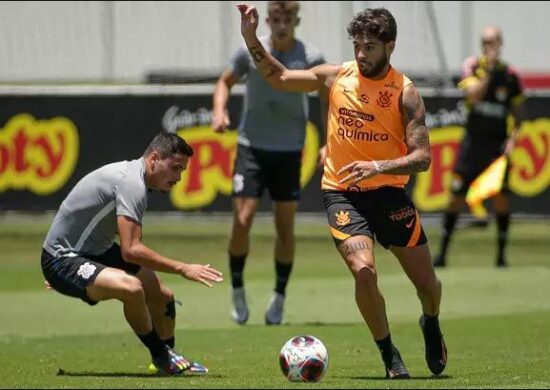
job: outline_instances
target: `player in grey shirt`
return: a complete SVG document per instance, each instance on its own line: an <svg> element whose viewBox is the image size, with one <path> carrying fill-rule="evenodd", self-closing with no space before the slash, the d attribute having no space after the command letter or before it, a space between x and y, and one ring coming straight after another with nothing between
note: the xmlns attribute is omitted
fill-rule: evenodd
<svg viewBox="0 0 550 390"><path fill-rule="evenodd" d="M226 107L231 88L242 78L246 76L246 94L244 99L242 117L238 130L238 147L233 173L233 206L234 214L232 232L228 249L232 283L232 317L238 324L247 323L249 314L244 291L243 271L249 250L249 233L259 201L267 187L274 203L274 216L277 236L275 248L275 258L276 282L274 292L266 310L265 319L266 324L281 324L286 288L294 260L295 245L294 230L295 215L300 194L301 152L304 146L305 130L308 118L308 99L306 94L276 91L259 74L247 49L244 45L233 56L229 69L223 72L218 81L213 98L213 115L212 126L216 132L224 132L229 123ZM267 22L272 33L262 38L262 42L277 59L291 69L308 69L325 62L319 50L295 38L295 28L299 23L299 3L295 1L269 1Z"/></svg>
<svg viewBox="0 0 550 390"><path fill-rule="evenodd" d="M201 365L188 360L174 351L175 306L173 293L160 280L154 271L178 274L186 278L212 287L212 283L222 281L222 274L208 265L188 264L165 257L144 245L141 240L143 215L147 207L148 194L153 190L168 192L180 179L193 153L192 148L178 135L160 132L152 141L141 158L131 161L124 161L106 165L90 173L80 180L62 203L44 242L41 262L44 275L49 286L62 294L79 298L93 305L102 300L115 299L122 301L126 320L150 352L155 368L168 375L180 375L186 370L203 373L208 370ZM120 245L114 241L118 233Z"/></svg>

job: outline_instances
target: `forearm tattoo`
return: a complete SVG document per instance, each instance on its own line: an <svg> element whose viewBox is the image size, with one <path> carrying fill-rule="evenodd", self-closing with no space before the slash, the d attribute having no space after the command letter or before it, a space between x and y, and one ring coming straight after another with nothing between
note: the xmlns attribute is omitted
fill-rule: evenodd
<svg viewBox="0 0 550 390"><path fill-rule="evenodd" d="M345 256L348 256L352 254L361 250L368 249L370 249L369 245L367 242L363 241L358 241L360 242L354 242L348 243L346 242L342 244L341 249Z"/></svg>
<svg viewBox="0 0 550 390"><path fill-rule="evenodd" d="M404 157L392 160L378 161L380 171L386 174L407 175L425 171L429 168L431 161L431 153L429 139L429 133L425 123L425 107L423 101L416 88L411 88L403 92L401 105L403 109L406 142L408 150L408 154Z"/></svg>
<svg viewBox="0 0 550 390"><path fill-rule="evenodd" d="M249 48L249 52L254 61L256 65L257 70L261 73L263 77L267 79L271 77L282 73L282 71L277 65L272 63L267 57L266 59L266 54L264 49L260 47L253 46ZM268 59L268 62L263 60Z"/></svg>
<svg viewBox="0 0 550 390"><path fill-rule="evenodd" d="M253 59L256 63L261 63L264 59L265 57L261 49L259 49L256 47L251 47L250 46L249 51Z"/></svg>
<svg viewBox="0 0 550 390"><path fill-rule="evenodd" d="M268 78L270 77L278 74L281 73L279 69L276 66L272 65L266 70L267 72L268 73L264 73L264 77Z"/></svg>

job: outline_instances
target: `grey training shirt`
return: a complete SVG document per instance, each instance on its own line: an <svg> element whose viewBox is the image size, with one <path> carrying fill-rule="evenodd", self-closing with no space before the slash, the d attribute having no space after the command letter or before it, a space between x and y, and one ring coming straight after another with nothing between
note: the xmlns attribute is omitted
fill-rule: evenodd
<svg viewBox="0 0 550 390"><path fill-rule="evenodd" d="M257 70L247 49L244 45L234 54L230 66L231 73L240 78L246 75L246 93L244 98L241 122L239 126L239 144L263 150L280 151L298 151L303 148L305 135L305 128L309 114L307 94L301 93L276 91L264 80ZM266 50L289 69L308 69L325 62L320 52L312 46L296 40L294 45L289 51L283 52L277 51L272 48L269 36L259 38Z"/></svg>
<svg viewBox="0 0 550 390"><path fill-rule="evenodd" d="M141 224L144 213L147 207L148 192L144 179L144 158L135 160L118 162L106 165L88 174L77 183L62 203L53 221L44 243L44 249L54 257L67 256L75 256L84 254L95 255L101 254L112 246L117 232L117 224L116 217L120 215L126 216Z"/></svg>

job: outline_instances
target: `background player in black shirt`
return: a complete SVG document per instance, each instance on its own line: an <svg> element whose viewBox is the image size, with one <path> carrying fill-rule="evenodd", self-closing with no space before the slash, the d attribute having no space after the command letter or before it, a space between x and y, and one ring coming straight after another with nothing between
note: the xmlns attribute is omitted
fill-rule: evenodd
<svg viewBox="0 0 550 390"><path fill-rule="evenodd" d="M466 193L474 179L481 173L497 158L503 154L508 156L514 147L516 138L521 124L524 98L520 81L515 70L499 59L503 41L500 29L491 25L483 30L481 38L482 56L469 58L463 63L462 78L458 86L464 90L466 103L469 112L464 136L455 168L451 190L452 194L450 203L444 218L442 240L439 253L434 259L434 266L445 267L447 253L452 234L455 228L459 213L465 202ZM496 265L502 267L507 265L504 252L507 240L510 221L506 182L508 174L506 173L502 191L492 198L498 229L498 247ZM507 117L511 114L514 118L513 132L508 136Z"/></svg>

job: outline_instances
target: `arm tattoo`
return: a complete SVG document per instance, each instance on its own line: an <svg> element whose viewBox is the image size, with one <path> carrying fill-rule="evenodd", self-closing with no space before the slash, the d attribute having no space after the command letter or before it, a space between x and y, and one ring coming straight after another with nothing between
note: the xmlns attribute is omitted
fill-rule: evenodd
<svg viewBox="0 0 550 390"><path fill-rule="evenodd" d="M353 253L362 250L366 249L370 249L368 243L364 241L358 241L360 242L344 243L343 243L341 247L343 252L345 256L348 256Z"/></svg>
<svg viewBox="0 0 550 390"><path fill-rule="evenodd" d="M249 48L249 51L254 61L254 62L258 63L262 62L265 57L260 49L253 47L255 46Z"/></svg>
<svg viewBox="0 0 550 390"><path fill-rule="evenodd" d="M386 174L403 175L408 175L428 170L431 162L431 155L428 130L425 124L425 109L423 101L415 87L410 87L403 91L402 100L403 115L405 131L405 140L408 150L408 154L401 158L390 160L379 161L379 167L381 172Z"/></svg>
<svg viewBox="0 0 550 390"><path fill-rule="evenodd" d="M270 77L278 74L281 73L279 69L275 66L274 67L273 65L268 68L268 73L265 74L265 77L268 78Z"/></svg>
<svg viewBox="0 0 550 390"><path fill-rule="evenodd" d="M267 62L263 61L266 59L266 53L264 53L265 49L256 47L257 46L253 46L249 48L249 52L256 65L257 70L261 73L263 77L267 79L275 75L282 73L281 69L277 65L270 63L269 58Z"/></svg>

